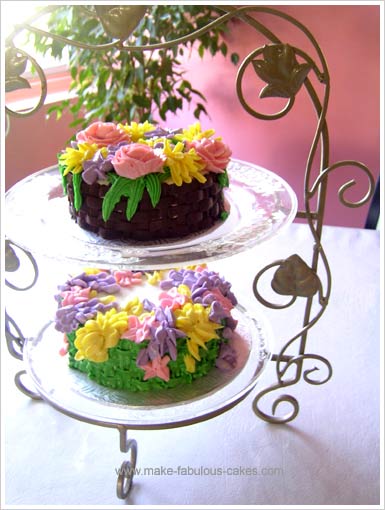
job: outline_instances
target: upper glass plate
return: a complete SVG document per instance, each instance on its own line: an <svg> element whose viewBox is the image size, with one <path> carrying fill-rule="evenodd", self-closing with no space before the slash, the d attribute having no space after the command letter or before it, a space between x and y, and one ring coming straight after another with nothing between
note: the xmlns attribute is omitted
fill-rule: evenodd
<svg viewBox="0 0 385 510"><path fill-rule="evenodd" d="M67 198L62 195L60 174L56 166L36 173L16 184L6 194L6 215L5 228L6 236L18 246L34 253L57 259L68 259L102 267L108 265L147 269L162 269L190 263L204 262L230 256L252 247L270 238L293 221L297 210L297 201L295 193L285 181L275 174L256 165L233 159L228 168L230 180L230 186L225 192L230 212L229 217L218 226L203 233L183 239L152 243L126 242L105 240L80 228L70 217Z"/></svg>
<svg viewBox="0 0 385 510"><path fill-rule="evenodd" d="M237 364L232 370L224 371L214 368L204 377L198 379L191 384L170 389L145 392L135 392L106 388L90 380L87 375L77 370L69 368L67 357L59 356L59 351L63 344L62 334L55 330L53 323L47 324L35 338L26 340L23 351L28 372L42 397L59 410L75 418L101 425L110 426L118 425L130 428L167 428L195 423L215 416L231 408L243 399L254 388L270 358L272 333L266 321L260 315L257 320L248 315L244 308L239 305L232 310L234 318L238 321L235 340L233 346L237 352Z"/></svg>

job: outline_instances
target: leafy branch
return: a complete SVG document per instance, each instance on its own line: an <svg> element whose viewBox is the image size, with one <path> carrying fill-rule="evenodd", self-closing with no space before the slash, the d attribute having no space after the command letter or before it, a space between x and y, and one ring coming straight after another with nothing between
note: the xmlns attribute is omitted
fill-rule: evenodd
<svg viewBox="0 0 385 510"><path fill-rule="evenodd" d="M60 119L64 111L70 110L74 120L70 125L84 127L92 120L139 122L165 120L168 113L175 113L181 110L186 102L194 104L194 115L198 120L202 114L207 114L205 96L187 80L180 59L189 55L194 47L202 59L207 52L214 56L218 53L228 57L228 48L223 36L229 29L225 23L200 36L195 42L189 41L175 47L148 52L119 50L115 49L108 52L68 47L71 79L70 90L75 92L75 99L63 101L50 107L48 111L49 115L56 114L56 118ZM128 43L134 45L155 44L184 36L206 25L220 15L215 6L195 5L157 5L150 8L130 37ZM57 7L50 15L48 22L49 31L68 38L97 45L109 43L109 37L105 32L92 6L61 5ZM56 58L62 58L64 48L63 44L38 34L34 34L35 49L42 54L49 52ZM238 61L238 54L232 53L229 58L235 65Z"/></svg>

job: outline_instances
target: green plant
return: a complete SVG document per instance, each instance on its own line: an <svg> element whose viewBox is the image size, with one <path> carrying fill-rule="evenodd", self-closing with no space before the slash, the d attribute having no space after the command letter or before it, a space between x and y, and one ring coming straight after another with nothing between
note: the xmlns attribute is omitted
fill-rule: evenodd
<svg viewBox="0 0 385 510"><path fill-rule="evenodd" d="M201 114L207 114L204 95L187 80L179 59L188 55L194 46L202 58L208 52L213 56L219 53L227 57L228 48L223 36L227 30L227 26L222 24L201 35L194 43L190 41L173 48L145 52L113 50L106 51L83 49L69 46L69 64L72 81L69 90L75 92L75 100L66 100L49 108L48 115L56 114L58 120L66 109L75 117L70 126L84 126L94 119L143 122L147 120L154 122L160 119L165 120L167 113L181 110L185 102L194 104L194 115L198 120ZM182 5L159 5L150 7L145 15L128 40L130 44L141 45L154 44L186 35L206 25L221 14L214 6ZM92 6L66 6L59 6L49 15L48 26L50 31L65 37L95 45L105 44L111 40L104 30ZM35 33L35 46L37 51L44 54L50 51L54 57L62 57L64 44ZM229 56L235 65L238 60L238 55L234 52Z"/></svg>

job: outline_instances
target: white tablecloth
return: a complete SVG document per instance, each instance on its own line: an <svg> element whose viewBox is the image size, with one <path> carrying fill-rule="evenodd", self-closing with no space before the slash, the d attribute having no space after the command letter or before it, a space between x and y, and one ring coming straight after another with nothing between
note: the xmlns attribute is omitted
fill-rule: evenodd
<svg viewBox="0 0 385 510"><path fill-rule="evenodd" d="M331 362L334 371L331 380L320 386L309 385L304 381L275 394L287 393L296 397L300 405L299 415L293 422L283 425L268 424L255 416L251 403L259 390L276 382L273 361L251 394L233 409L218 417L198 424L169 430L133 431L131 435L138 441L138 467L144 471L135 477L133 487L127 501L118 500L115 494L116 472L127 455L119 451L119 438L117 430L81 422L62 414L43 401L33 401L19 392L13 384L13 374L22 368L22 362L10 358L3 344L2 368L4 461L4 486L2 508L12 505L38 506L57 505L62 508L68 505L106 505L110 508L123 505L323 505L372 505L380 503L380 467L379 438L380 416L380 239L378 231L325 227L322 241L332 269L333 285L330 303L320 321L310 331L306 351L324 356ZM233 287L242 302L255 314L263 313L272 323L278 346L301 328L302 316L296 307L278 311L268 310L255 301L251 288L254 275L268 263L296 253L309 263L313 244L307 226L295 224L274 239L245 253L210 264L233 283ZM12 292L7 291L10 312L17 321L17 311L28 326L28 304L21 306L21 295L16 293L19 306L12 310Z"/></svg>

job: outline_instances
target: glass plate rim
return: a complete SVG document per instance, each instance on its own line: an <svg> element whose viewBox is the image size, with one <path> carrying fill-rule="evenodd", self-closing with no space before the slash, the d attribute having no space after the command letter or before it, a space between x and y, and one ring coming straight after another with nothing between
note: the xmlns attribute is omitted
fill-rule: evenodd
<svg viewBox="0 0 385 510"><path fill-rule="evenodd" d="M170 405L152 406L116 406L129 411L133 410L151 413L151 411L159 410L167 412L167 409L186 406L192 407L197 402L201 403L205 401L209 403L207 409L201 410L193 416L179 417L176 421L168 420L140 423L136 420L131 420L122 418L116 419L98 415L94 412L82 413L75 406L69 407L62 404L57 399L50 396L50 391L40 384L31 363L31 358L34 348L34 341L38 341L48 327L52 325L52 321L45 324L36 337L27 339L23 353L23 359L28 373L42 398L59 411L73 418L90 423L110 427L124 427L132 429L152 429L171 428L193 424L210 419L225 412L235 406L245 398L256 386L265 372L272 355L273 333L269 322L264 315L258 311L258 320L254 317L241 305L237 305L238 311L256 324L259 330L258 337L262 342L257 353L264 356L255 361L255 374L247 384L235 394L228 396L220 403L209 402L214 399L215 389L211 390L200 398L185 402L181 401L174 406ZM224 391L229 384L239 377L244 367L240 371L231 382L220 387L218 391ZM101 409L108 408L115 405L108 402L103 402L99 404ZM78 372L74 370L71 376L76 379ZM245 365L250 361L251 348ZM84 395L80 397L87 399Z"/></svg>
<svg viewBox="0 0 385 510"><path fill-rule="evenodd" d="M288 183L277 174L258 165L238 159L232 157L229 170L230 183L239 181L239 175L233 175L231 166L237 165L248 170L254 169L277 182L287 194L290 204L290 211L282 222L259 237L253 234L251 222L253 218L246 218L246 224L227 233L215 236L215 229L212 238L205 239L206 233L199 234L191 239L180 240L179 245L174 242L159 244L132 244L128 242L121 244L114 244L102 246L108 254L106 261L105 255L96 254L96 249L99 244L103 245L104 241L97 242L97 237L92 241L77 239L75 240L78 250L75 254L58 250L53 247L48 248L42 243L29 246L30 242L23 242L23 238L12 239L12 233L8 236L10 240L22 248L56 260L84 261L82 249L82 241L85 249L92 250L93 256L87 253L89 262L93 264L101 264L113 266L128 266L145 269L173 267L177 264L212 261L228 257L230 248L232 256L272 238L293 222L296 215L298 204L296 194ZM40 175L52 173L57 170L57 164L37 172L16 183L5 195L10 201L17 193L19 188ZM224 192L230 201L233 195L231 187ZM58 185L60 182L60 175L57 171ZM246 190L254 191L250 184ZM73 221L74 229L80 229Z"/></svg>

